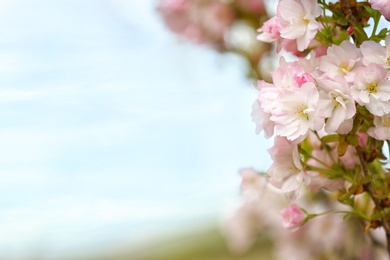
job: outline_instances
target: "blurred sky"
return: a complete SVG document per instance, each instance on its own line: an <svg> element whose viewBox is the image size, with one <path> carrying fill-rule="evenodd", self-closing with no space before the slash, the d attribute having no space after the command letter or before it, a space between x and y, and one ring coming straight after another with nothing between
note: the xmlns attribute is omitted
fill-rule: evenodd
<svg viewBox="0 0 390 260"><path fill-rule="evenodd" d="M48 257L104 245L130 243L144 235L181 225L189 226L211 218L217 219L238 195L238 168L254 166L257 170L266 170L270 162L266 149L270 142L254 133L255 127L250 118L251 106L257 94L245 76L245 64L233 55L220 56L211 50L178 41L162 24L154 9L155 1L87 0L1 0L0 5L0 243L0 259L19 259L41 251Z"/></svg>

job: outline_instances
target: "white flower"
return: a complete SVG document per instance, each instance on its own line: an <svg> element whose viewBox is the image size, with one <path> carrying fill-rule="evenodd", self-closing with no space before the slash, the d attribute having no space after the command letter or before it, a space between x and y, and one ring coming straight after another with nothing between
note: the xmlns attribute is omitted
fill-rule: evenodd
<svg viewBox="0 0 390 260"><path fill-rule="evenodd" d="M302 185L306 180L302 165L301 163L297 145L293 144L283 137L277 136L275 140L274 146L269 150L273 163L268 170L269 180L271 185L285 194L288 198L292 199L296 198Z"/></svg>
<svg viewBox="0 0 390 260"><path fill-rule="evenodd" d="M354 99L362 106L364 105L373 115L380 116L390 113L390 82L387 78L387 71L381 66L377 64L370 64L369 66L360 68L356 73L354 84L351 88L351 93Z"/></svg>
<svg viewBox="0 0 390 260"><path fill-rule="evenodd" d="M258 29L259 34L256 38L260 41L267 42L274 42L280 39L280 34L277 22L277 17L275 16L264 22L264 23L261 28Z"/></svg>
<svg viewBox="0 0 390 260"><path fill-rule="evenodd" d="M348 41L345 41L340 44L340 46L334 45L328 48L327 55L321 57L320 60L319 68L324 74L324 75L332 78L338 75L343 76L349 82L353 82L354 77L356 68L361 67L361 60L362 56L360 50L353 44Z"/></svg>
<svg viewBox="0 0 390 260"><path fill-rule="evenodd" d="M390 20L390 10L389 6L390 2L389 0L370 0L371 6L373 9L377 10L388 20Z"/></svg>
<svg viewBox="0 0 390 260"><path fill-rule="evenodd" d="M263 131L264 131L264 136L268 138L272 137L274 133L274 124L270 119L271 114L266 112L261 108L261 105L258 98L253 104L252 107L252 114L251 112L252 122L256 123L256 128L255 133L258 134Z"/></svg>
<svg viewBox="0 0 390 260"><path fill-rule="evenodd" d="M390 138L390 114L387 114L379 117L375 115L374 122L375 127L372 127L368 129L367 133L372 137L376 139L383 140L389 140Z"/></svg>
<svg viewBox="0 0 390 260"><path fill-rule="evenodd" d="M309 130L320 130L324 124L324 118L320 116L317 107L319 98L319 94L317 88L313 82L305 82L301 88L295 88L292 90L287 89L281 92L278 97L278 107L276 107L273 114L270 119L275 123L275 131L276 135L287 137L287 139L292 141L296 140L299 141L306 137Z"/></svg>
<svg viewBox="0 0 390 260"><path fill-rule="evenodd" d="M278 95L278 92L274 85L267 83L264 81L258 81L258 87L260 91L257 100L253 103L251 117L252 115L252 120L256 125L256 134L258 134L264 130L264 134L267 138L271 137L274 133L274 123L270 119L271 113L274 108L276 103L276 99Z"/></svg>
<svg viewBox="0 0 390 260"><path fill-rule="evenodd" d="M320 93L319 107L321 108L322 117L323 116L328 118L325 125L325 131L330 134L338 131L340 127L345 121L351 119L355 115L356 111L355 102L350 93L349 86L345 79L341 76L337 76L333 79L328 78L324 78L316 79L319 85ZM349 126L352 128L352 125Z"/></svg>
<svg viewBox="0 0 390 260"><path fill-rule="evenodd" d="M363 63L364 65L368 65L371 63L376 63L382 65L385 69L390 69L390 35L388 35L385 40L385 47L376 42L372 41L366 41L361 44L360 48L363 55Z"/></svg>
<svg viewBox="0 0 390 260"><path fill-rule="evenodd" d="M309 44L314 38L320 26L320 24L316 21L316 17L321 16L321 9L315 0L281 0L278 5L277 12L278 21L280 28L280 34L282 38L296 40L297 42L297 49L300 51L304 51L309 45Z"/></svg>

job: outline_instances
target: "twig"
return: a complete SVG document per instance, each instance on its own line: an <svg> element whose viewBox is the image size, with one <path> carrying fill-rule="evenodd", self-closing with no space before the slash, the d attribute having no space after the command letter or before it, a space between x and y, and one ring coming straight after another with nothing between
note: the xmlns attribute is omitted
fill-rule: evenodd
<svg viewBox="0 0 390 260"><path fill-rule="evenodd" d="M375 196L375 192L370 182L369 183L363 184L364 189L368 192L374 203L377 209L378 210L383 212L383 208L380 201ZM381 219L381 224L385 230L386 236L387 251L390 258L390 226L389 219L385 216L384 215ZM356 150L362 167L363 173L363 177L365 177L369 176L369 171L368 167L367 162L364 158L363 152L360 147L356 147Z"/></svg>

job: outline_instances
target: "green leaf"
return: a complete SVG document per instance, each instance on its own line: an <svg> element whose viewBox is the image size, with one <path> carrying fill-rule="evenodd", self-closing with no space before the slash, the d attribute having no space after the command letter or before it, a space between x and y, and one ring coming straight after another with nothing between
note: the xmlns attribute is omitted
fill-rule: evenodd
<svg viewBox="0 0 390 260"><path fill-rule="evenodd" d="M371 17L373 18L375 22L379 21L380 17L381 17L381 13L377 10L376 10L369 6L365 5L364 4L365 11L364 9L363 15L368 16L366 17Z"/></svg>
<svg viewBox="0 0 390 260"><path fill-rule="evenodd" d="M378 42L386 38L388 31L388 29L387 28L383 28L377 35L375 35L373 40Z"/></svg>

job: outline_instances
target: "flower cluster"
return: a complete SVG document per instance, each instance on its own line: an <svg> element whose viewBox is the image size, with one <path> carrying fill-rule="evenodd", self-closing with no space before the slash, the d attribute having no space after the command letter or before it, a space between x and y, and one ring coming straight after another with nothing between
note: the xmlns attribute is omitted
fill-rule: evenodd
<svg viewBox="0 0 390 260"><path fill-rule="evenodd" d="M335 135L357 139L365 134L377 140L385 140L390 139L390 84L387 61L390 57L386 55L386 48L373 41L364 41L359 49L349 41L344 41L339 45L333 45L329 47L326 54L320 57L313 57L309 60L304 57L290 63L281 58L280 65L272 74L273 85L262 80L258 82L259 96L253 106L252 116L258 132L264 130L266 137L275 136L275 145L270 152L274 162L269 171L271 182L284 192L296 191L304 179L304 172L298 150L299 145L313 133L320 137ZM324 149L316 149L310 153L318 159L330 156L333 161L346 169L357 167L343 164L344 157L351 159L356 152L352 148L339 155ZM332 161L328 163L322 160L323 164L327 168L333 168ZM353 160L357 165L359 160ZM388 35L386 42L390 40ZM347 163L352 164L349 159Z"/></svg>
<svg viewBox="0 0 390 260"><path fill-rule="evenodd" d="M260 41L271 42L278 42L278 51L284 49L298 55L309 47L310 43L315 45L314 37L321 26L321 24L315 19L321 15L321 8L316 3L316 1L310 0L299 1L297 0L286 0L278 2L277 15L265 22L263 26L258 30L261 34L257 37Z"/></svg>
<svg viewBox="0 0 390 260"><path fill-rule="evenodd" d="M390 236L390 171L386 168L387 158L384 154L384 144L390 140L390 39L389 30L385 28L377 32L383 17L389 19L387 6L390 1L359 2L352 0L345 0L334 3L311 0L279 0L277 8L277 14L262 25L259 30L258 40L277 43L277 52L289 52L297 57L288 61L282 57L277 68L271 74L271 83L260 79L257 85L259 95L252 107L252 119L256 124L256 133L263 131L266 137L274 137L274 145L269 151L273 162L267 173L269 183L291 201L299 197L301 190L307 187L311 194L337 198L338 202L349 207L348 211L342 212L347 217L352 215L356 216L366 223L365 231L382 227L386 234ZM294 203L293 204L282 212L284 227L297 227L318 215L304 215ZM367 198L372 207L359 208L356 199L362 194Z"/></svg>
<svg viewBox="0 0 390 260"><path fill-rule="evenodd" d="M274 139L274 146L268 150L273 161L265 175L258 174L252 169L242 171L244 201L228 222L225 228L228 237L234 242L232 247L240 251L249 247L255 237L264 230L264 226L274 231L271 235L280 233L280 226L296 231L291 236L285 234L275 239L275 247L281 252L280 259L291 258L291 248L302 248L299 242L305 241L306 249L295 253L298 259L316 259L319 255L323 259L381 259L376 249L382 245L390 256L390 173L386 146L390 147L390 31L387 26L390 19L390 0L341 0L337 1L319 0L277 0L276 14L269 18L262 1L226 1L178 0L163 0L160 9L167 23L173 31L191 38L190 33L196 31L197 42L218 42L216 49L237 52L237 48L229 48L227 34L239 19L247 20L252 28L258 21L265 21L256 28L258 34L254 36L259 42L274 46L274 56L279 58L279 64L268 76L257 72L257 84L258 96L252 106L252 119L256 125L256 133L264 132L265 137ZM265 63L263 52L247 50L256 45L247 45L246 53L258 53L255 60L244 54L253 68ZM358 250L345 252L345 248L357 248L341 243L349 238L361 244ZM325 223L340 232L326 234L315 229ZM196 19L200 6L210 11L210 20L204 13L201 19ZM271 190L281 192L287 200L281 201ZM290 237L295 241L288 246L278 247ZM356 233L342 232L348 227L361 232ZM275 222L275 210L279 217L279 226ZM320 236L324 241L314 239ZM329 252L339 252L329 256ZM258 6L250 6L256 2Z"/></svg>

